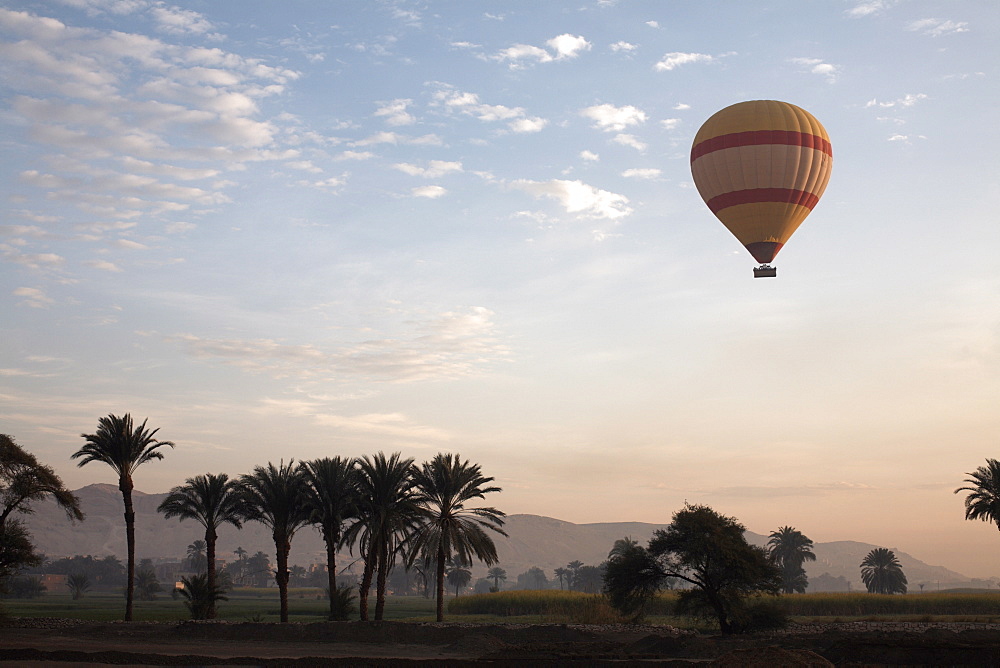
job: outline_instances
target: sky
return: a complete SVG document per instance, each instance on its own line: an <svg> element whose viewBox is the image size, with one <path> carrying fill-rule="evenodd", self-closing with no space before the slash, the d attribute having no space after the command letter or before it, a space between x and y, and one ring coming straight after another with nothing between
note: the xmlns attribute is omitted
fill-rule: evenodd
<svg viewBox="0 0 1000 668"><path fill-rule="evenodd" d="M131 413L177 447L135 473L136 489L157 494L202 472L240 474L267 462L399 452L419 462L450 451L479 464L504 490L489 501L509 514L531 513L579 523L626 521L665 523L685 502L707 504L763 534L790 524L817 542L856 540L896 549L974 577L1000 575L998 527L964 520L963 496L952 493L971 471L1000 455L1000 170L998 129L1000 8L982 0L552 1L546 2L3 0L0 6L0 429L58 472L70 488L117 481L109 468L69 460L103 415ZM776 259L777 278L752 279L753 259L703 204L690 178L689 149L699 126L717 110L752 98L784 100L812 112L832 137L833 175L821 202Z"/></svg>

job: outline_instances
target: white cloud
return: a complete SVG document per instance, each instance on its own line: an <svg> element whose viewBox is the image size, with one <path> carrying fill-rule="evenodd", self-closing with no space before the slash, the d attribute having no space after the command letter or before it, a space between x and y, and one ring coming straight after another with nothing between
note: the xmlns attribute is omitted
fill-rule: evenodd
<svg viewBox="0 0 1000 668"><path fill-rule="evenodd" d="M899 0L866 0L856 4L856 5L845 12L849 17L858 18L874 15L882 12L894 5Z"/></svg>
<svg viewBox="0 0 1000 668"><path fill-rule="evenodd" d="M47 296L41 288L20 287L15 289L12 293L15 296L24 298L19 304L35 308L47 308L54 303L53 299Z"/></svg>
<svg viewBox="0 0 1000 668"><path fill-rule="evenodd" d="M652 20L648 21L646 21L645 24L646 25L653 28L659 28L659 24L658 21Z"/></svg>
<svg viewBox="0 0 1000 668"><path fill-rule="evenodd" d="M677 128L682 123L682 119L678 118L668 118L660 121L660 125L665 129L669 130L673 130Z"/></svg>
<svg viewBox="0 0 1000 668"><path fill-rule="evenodd" d="M416 118L407 111L408 106L413 103L411 99L396 99L383 105L376 110L375 116L380 117L385 117L387 124L391 126L400 126L411 125L416 122Z"/></svg>
<svg viewBox="0 0 1000 668"><path fill-rule="evenodd" d="M614 142L621 145L633 148L639 151L645 151L648 147L648 145L637 138L634 135L623 133L616 135L613 139Z"/></svg>
<svg viewBox="0 0 1000 668"><path fill-rule="evenodd" d="M595 162L600 160L599 154L593 152L588 150L582 150L579 155L582 159L586 161Z"/></svg>
<svg viewBox="0 0 1000 668"><path fill-rule="evenodd" d="M829 83L835 82L839 74L840 68L839 66L824 62L823 60L814 58L804 58L800 57L790 59L790 61L807 69L810 73L825 77Z"/></svg>
<svg viewBox="0 0 1000 668"><path fill-rule="evenodd" d="M692 109L690 105L685 103L677 103L673 108L673 109L679 111L688 110Z"/></svg>
<svg viewBox="0 0 1000 668"><path fill-rule="evenodd" d="M659 178L663 172L659 169L653 168L631 168L622 172L622 176L628 178L633 178L650 180Z"/></svg>
<svg viewBox="0 0 1000 668"><path fill-rule="evenodd" d="M161 4L150 7L150 13L157 25L157 29L165 33L175 35L184 35L188 34L203 35L210 33L213 29L213 24L197 12L180 8L175 6L165 6Z"/></svg>
<svg viewBox="0 0 1000 668"><path fill-rule="evenodd" d="M928 18L912 22L906 26L906 30L918 32L935 37L950 34L955 34L969 31L968 22L956 22L948 20L943 20L935 18Z"/></svg>
<svg viewBox="0 0 1000 668"><path fill-rule="evenodd" d="M432 199L437 199L447 194L447 190L441 186L433 185L417 187L411 189L411 194L416 197L420 197Z"/></svg>
<svg viewBox="0 0 1000 668"><path fill-rule="evenodd" d="M420 176L426 178L438 178L449 173L460 172L464 170L461 162L453 161L432 160L427 163L428 167L422 167L408 163L398 163L393 165L393 168L413 176Z"/></svg>
<svg viewBox="0 0 1000 668"><path fill-rule="evenodd" d="M320 173L324 170L308 160L301 160L299 161L293 161L285 163L286 166L293 169L315 173Z"/></svg>
<svg viewBox="0 0 1000 668"><path fill-rule="evenodd" d="M334 159L339 161L346 160L367 160L373 158L375 154L368 151L352 151L348 150L342 152L334 157Z"/></svg>
<svg viewBox="0 0 1000 668"><path fill-rule="evenodd" d="M507 357L508 351L496 338L493 312L483 307L471 307L463 310L444 312L432 318L408 320L410 331L403 337L368 338L360 342L328 347L312 344L283 343L272 339L233 339L207 338L186 334L164 337L169 341L182 345L188 354L201 359L212 359L256 373L266 373L275 377L291 377L303 379L342 379L345 375L376 381L409 382L471 375Z"/></svg>
<svg viewBox="0 0 1000 668"><path fill-rule="evenodd" d="M707 54L697 53L671 52L665 54L662 59L655 64L654 69L657 71L671 71L682 65L693 63L703 62L710 63L716 59L712 56Z"/></svg>
<svg viewBox="0 0 1000 668"><path fill-rule="evenodd" d="M367 146L379 144L406 145L433 145L437 146L443 143L440 137L434 134L429 134L416 137L398 134L394 132L383 131L377 132L364 139L358 140L350 143L351 146Z"/></svg>
<svg viewBox="0 0 1000 668"><path fill-rule="evenodd" d="M591 186L578 180L572 181L555 179L548 181L517 180L511 183L511 187L527 192L537 198L543 197L557 200L569 213L591 218L601 218L614 220L632 214L632 209L627 206L629 200L625 196Z"/></svg>
<svg viewBox="0 0 1000 668"><path fill-rule="evenodd" d="M91 261L87 261L83 262L84 265L92 268L110 272L120 272L123 270L110 261L100 260L95 260Z"/></svg>
<svg viewBox="0 0 1000 668"><path fill-rule="evenodd" d="M528 118L518 119L507 124L514 133L532 133L539 132L545 128L548 124L548 120L537 117L532 117Z"/></svg>
<svg viewBox="0 0 1000 668"><path fill-rule="evenodd" d="M619 41L610 45L611 52L624 52L629 53L634 51L638 48L637 45L624 41Z"/></svg>
<svg viewBox="0 0 1000 668"><path fill-rule="evenodd" d="M547 51L540 47L522 44L516 44L499 52L494 58L500 62L509 61L512 69L524 68L523 61L533 61L537 63L545 63L554 61L553 56Z"/></svg>
<svg viewBox="0 0 1000 668"><path fill-rule="evenodd" d="M580 52L591 50L592 46L584 37L571 35L567 33L558 36L547 41L546 44L551 48L556 51L556 59L565 59L574 58L578 56Z"/></svg>
<svg viewBox="0 0 1000 668"><path fill-rule="evenodd" d="M165 226L165 231L169 234L177 234L190 232L197 228L197 225L193 223L184 221L174 221Z"/></svg>
<svg viewBox="0 0 1000 668"><path fill-rule="evenodd" d="M619 107L606 103L585 108L579 114L594 121L594 126L605 131L621 131L630 126L642 124L647 118L646 113L631 105Z"/></svg>
<svg viewBox="0 0 1000 668"><path fill-rule="evenodd" d="M65 263L65 258L55 253L33 253L24 254L9 250L5 250L5 260L36 270L46 268L50 269L61 266Z"/></svg>
<svg viewBox="0 0 1000 668"><path fill-rule="evenodd" d="M299 185L311 187L330 192L337 192L346 183L346 179L342 177L329 177L329 178L317 181L298 181Z"/></svg>
<svg viewBox="0 0 1000 668"><path fill-rule="evenodd" d="M896 100L879 102L877 99L873 99L866 103L866 108L877 107L882 108L905 107L910 107L927 98L929 96L920 92L919 94L908 94L903 97Z"/></svg>
<svg viewBox="0 0 1000 668"><path fill-rule="evenodd" d="M111 243L114 247L127 250L148 250L149 247L141 243L126 239L118 239Z"/></svg>

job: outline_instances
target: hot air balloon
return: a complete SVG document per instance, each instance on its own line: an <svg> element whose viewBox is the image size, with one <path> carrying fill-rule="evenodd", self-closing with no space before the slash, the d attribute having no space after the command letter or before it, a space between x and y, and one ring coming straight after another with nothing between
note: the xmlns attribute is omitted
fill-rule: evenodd
<svg viewBox="0 0 1000 668"><path fill-rule="evenodd" d="M832 170L832 149L828 134L820 122L808 112L792 104L770 100L756 100L738 103L718 111L701 126L693 142L691 153L691 167L694 183L705 202L718 219L731 231L761 265L754 269L754 277L774 277L777 269L769 264L815 206L826 188Z"/></svg>

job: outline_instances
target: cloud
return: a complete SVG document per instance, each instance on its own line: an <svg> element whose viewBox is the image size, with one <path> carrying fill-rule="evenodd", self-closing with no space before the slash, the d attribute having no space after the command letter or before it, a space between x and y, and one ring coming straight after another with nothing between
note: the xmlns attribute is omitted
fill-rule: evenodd
<svg viewBox="0 0 1000 668"><path fill-rule="evenodd" d="M665 129L669 130L673 130L680 126L682 119L678 118L668 118L660 121L660 125Z"/></svg>
<svg viewBox="0 0 1000 668"><path fill-rule="evenodd" d="M633 148L639 151L645 151L648 147L648 145L637 138L634 135L622 133L615 136L612 141L621 145Z"/></svg>
<svg viewBox="0 0 1000 668"><path fill-rule="evenodd" d="M434 134L429 134L416 137L412 136L403 135L393 132L384 131L377 132L364 139L358 140L350 143L351 146L367 146L379 144L406 145L430 145L439 146L443 144L441 138Z"/></svg>
<svg viewBox="0 0 1000 668"><path fill-rule="evenodd" d="M866 0L857 4L844 12L851 18L859 18L873 15L881 13L892 6L896 4L899 0Z"/></svg>
<svg viewBox="0 0 1000 668"><path fill-rule="evenodd" d="M412 103L412 99L396 99L383 105L376 110L375 116L385 118L387 124L391 126L400 126L411 125L416 122L416 118L407 111L407 107Z"/></svg>
<svg viewBox="0 0 1000 668"><path fill-rule="evenodd" d="M338 161L347 160L367 160L372 158L376 155L369 151L352 151L348 150L340 153L333 158Z"/></svg>
<svg viewBox="0 0 1000 668"><path fill-rule="evenodd" d="M21 287L14 289L12 295L24 298L19 304L35 308L47 308L54 303L53 299L47 296L41 288Z"/></svg>
<svg viewBox="0 0 1000 668"><path fill-rule="evenodd" d="M148 250L149 247L141 243L126 239L117 239L112 244L114 247L127 250Z"/></svg>
<svg viewBox="0 0 1000 668"><path fill-rule="evenodd" d="M628 205L628 197L591 186L578 180L572 181L556 179L542 182L521 179L510 183L511 187L524 191L537 198L555 199L564 207L567 213L576 214L589 218L599 218L615 220L631 214L632 210Z"/></svg>
<svg viewBox="0 0 1000 668"><path fill-rule="evenodd" d="M43 269L49 269L61 266L65 263L65 258L55 253L21 253L11 250L5 250L5 258L7 261L22 265L34 270Z"/></svg>
<svg viewBox="0 0 1000 668"><path fill-rule="evenodd" d="M460 91L449 85L436 82L437 89L432 96L433 104L449 112L456 111L465 115L474 117L483 122L491 122L506 121L509 129L516 133L531 133L540 131L549 124L547 120L537 117L528 116L526 110L521 107L510 107L503 105L493 105L482 102L477 94L473 93Z"/></svg>
<svg viewBox="0 0 1000 668"><path fill-rule="evenodd" d="M173 35L208 35L213 29L213 24L197 12L173 6L156 5L150 8L150 14L154 20L159 31Z"/></svg>
<svg viewBox="0 0 1000 668"><path fill-rule="evenodd" d="M642 124L647 118L646 113L631 105L619 107L606 103L585 108L579 114L594 121L594 126L605 131L615 131L619 132L630 126Z"/></svg>
<svg viewBox="0 0 1000 668"><path fill-rule="evenodd" d="M586 161L595 162L600 160L599 154L593 152L588 150L582 150L579 155L582 159Z"/></svg>
<svg viewBox="0 0 1000 668"><path fill-rule="evenodd" d="M866 108L876 107L881 108L906 107L912 107L920 101L928 98L928 95L921 93L917 94L908 94L901 98L895 100L879 102L877 99L873 99L866 103Z"/></svg>
<svg viewBox="0 0 1000 668"><path fill-rule="evenodd" d="M650 20L645 22L645 26L646 25L653 28L659 28L659 22L654 20Z"/></svg>
<svg viewBox="0 0 1000 668"><path fill-rule="evenodd" d="M624 41L619 41L610 45L611 51L617 53L621 52L630 53L634 51L638 48L637 45Z"/></svg>
<svg viewBox="0 0 1000 668"><path fill-rule="evenodd" d="M264 373L279 378L342 380L345 376L383 382L409 382L460 377L474 374L507 357L509 351L496 338L493 312L483 307L472 307L458 311L448 311L431 318L410 321L408 336L372 339L326 347L315 344L284 343L270 339L234 339L206 338L188 334L166 336L165 340L181 345L187 353L199 359L214 360L256 373Z"/></svg>
<svg viewBox="0 0 1000 668"><path fill-rule="evenodd" d="M429 186L424 186L412 188L411 192L413 196L434 199L444 196L448 192L445 188L435 185L427 185Z"/></svg>
<svg viewBox="0 0 1000 668"><path fill-rule="evenodd" d="M790 61L807 69L810 73L822 76L826 78L828 82L834 83L839 75L840 67L815 58L800 58L791 58Z"/></svg>
<svg viewBox="0 0 1000 668"><path fill-rule="evenodd" d="M491 58L499 62L508 62L511 69L522 69L530 64L540 64L576 58L582 51L591 50L591 45L584 37L571 35L567 33L548 40L546 44L555 54L541 47L519 43L502 50Z"/></svg>
<svg viewBox="0 0 1000 668"><path fill-rule="evenodd" d="M633 178L650 180L659 178L663 172L659 169L653 168L633 168L622 171L622 176L628 178Z"/></svg>
<svg viewBox="0 0 1000 668"><path fill-rule="evenodd" d="M710 63L716 59L712 56L707 54L697 53L671 52L665 54L662 59L653 66L656 71L671 71L682 65L693 63L703 62Z"/></svg>
<svg viewBox="0 0 1000 668"><path fill-rule="evenodd" d="M197 225L193 223L185 221L176 221L166 225L165 230L168 234L180 234L190 232L197 228Z"/></svg>
<svg viewBox="0 0 1000 668"><path fill-rule="evenodd" d="M450 161L430 160L427 167L422 167L408 163L398 163L393 165L393 168L413 176L420 176L426 178L438 178L447 174L463 171L462 162Z"/></svg>
<svg viewBox="0 0 1000 668"><path fill-rule="evenodd" d="M346 183L346 179L343 177L329 177L329 178L317 181L298 181L299 185L306 186L330 192L337 192Z"/></svg>
<svg viewBox="0 0 1000 668"><path fill-rule="evenodd" d="M120 272L123 270L110 261L101 260L83 261L84 265L92 268L110 272Z"/></svg>
<svg viewBox="0 0 1000 668"><path fill-rule="evenodd" d="M551 48L556 51L556 59L568 59L577 57L581 51L590 51L592 46L584 37L567 34L563 34L547 41L546 44Z"/></svg>
<svg viewBox="0 0 1000 668"><path fill-rule="evenodd" d="M404 439L408 441L431 441L440 442L450 440L452 436L445 430L414 423L405 415L398 413L377 413L348 416L318 413L314 417L315 422L320 425L345 431L372 435L384 438Z"/></svg>
<svg viewBox="0 0 1000 668"><path fill-rule="evenodd" d="M956 22L934 18L928 18L912 22L906 26L906 30L917 32L935 37L951 34L955 34L969 31L968 22Z"/></svg>

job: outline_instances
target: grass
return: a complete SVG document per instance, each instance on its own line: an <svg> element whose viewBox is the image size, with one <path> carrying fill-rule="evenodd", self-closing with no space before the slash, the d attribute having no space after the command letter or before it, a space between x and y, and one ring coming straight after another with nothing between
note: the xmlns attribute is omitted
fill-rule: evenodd
<svg viewBox="0 0 1000 668"><path fill-rule="evenodd" d="M125 603L123 595L117 592L92 592L75 602L69 594L49 592L36 599L5 599L0 602L0 610L12 617L55 617L102 621L114 621L123 619ZM229 600L218 602L218 619L231 621L251 621L278 622L280 617L280 602L276 588L234 589L228 593ZM289 590L289 622L317 622L326 621L329 605L322 590L317 588L298 588ZM161 593L154 601L134 601L134 621L177 621L189 619L189 614L180 598L173 600L170 595ZM430 621L434 620L434 601L420 596L390 597L386 600L385 620ZM370 602L373 614L375 598L371 595Z"/></svg>

